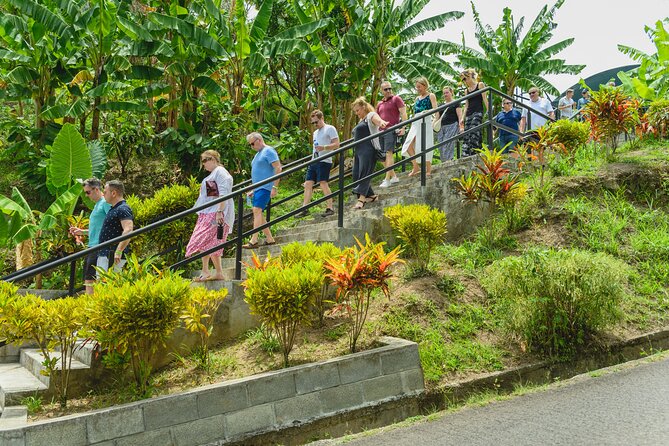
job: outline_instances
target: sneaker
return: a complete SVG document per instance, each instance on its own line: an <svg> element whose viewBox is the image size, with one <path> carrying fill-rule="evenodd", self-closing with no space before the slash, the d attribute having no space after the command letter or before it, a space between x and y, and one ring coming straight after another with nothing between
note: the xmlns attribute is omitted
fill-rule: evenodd
<svg viewBox="0 0 669 446"><path fill-rule="evenodd" d="M379 187L383 188L387 188L391 185L391 181L384 179L379 186Z"/></svg>
<svg viewBox="0 0 669 446"><path fill-rule="evenodd" d="M330 208L328 208L323 212L325 213L321 214L322 217L326 217L334 215L334 210Z"/></svg>
<svg viewBox="0 0 669 446"><path fill-rule="evenodd" d="M391 185L394 184L399 183L400 180L399 179L397 176L393 176L390 180L389 182Z"/></svg>

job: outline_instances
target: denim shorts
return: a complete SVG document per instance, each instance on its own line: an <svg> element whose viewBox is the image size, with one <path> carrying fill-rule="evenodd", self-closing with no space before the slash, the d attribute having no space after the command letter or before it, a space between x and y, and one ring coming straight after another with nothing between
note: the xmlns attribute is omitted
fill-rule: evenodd
<svg viewBox="0 0 669 446"><path fill-rule="evenodd" d="M381 149L384 153L393 153L397 142L397 136L395 132L390 132L383 135L379 138Z"/></svg>
<svg viewBox="0 0 669 446"><path fill-rule="evenodd" d="M254 191L252 201L252 206L264 210L267 206L271 198L271 194L270 190L264 189L258 189Z"/></svg>
<svg viewBox="0 0 669 446"><path fill-rule="evenodd" d="M325 181L329 181L330 171L331 171L332 163L324 162L319 162L309 166L306 175L306 181L312 181L318 183Z"/></svg>

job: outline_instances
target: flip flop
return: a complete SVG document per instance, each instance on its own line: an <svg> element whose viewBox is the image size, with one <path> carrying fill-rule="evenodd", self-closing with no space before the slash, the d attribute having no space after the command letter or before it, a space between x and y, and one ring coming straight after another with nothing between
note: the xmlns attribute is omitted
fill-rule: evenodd
<svg viewBox="0 0 669 446"><path fill-rule="evenodd" d="M222 277L216 276L209 276L203 281L217 281L226 280Z"/></svg>
<svg viewBox="0 0 669 446"><path fill-rule="evenodd" d="M368 203L374 202L378 200L379 196L377 195L371 195L373 196L366 197L365 202Z"/></svg>
<svg viewBox="0 0 669 446"><path fill-rule="evenodd" d="M243 249L256 249L259 245L259 243L258 242L254 243L249 242L243 245L242 246Z"/></svg>
<svg viewBox="0 0 669 446"><path fill-rule="evenodd" d="M265 241L263 244L263 246L269 246L276 245L276 241L272 241L272 242Z"/></svg>
<svg viewBox="0 0 669 446"><path fill-rule="evenodd" d="M211 280L212 275L208 275L200 274L199 276L191 280L194 282L203 282Z"/></svg>

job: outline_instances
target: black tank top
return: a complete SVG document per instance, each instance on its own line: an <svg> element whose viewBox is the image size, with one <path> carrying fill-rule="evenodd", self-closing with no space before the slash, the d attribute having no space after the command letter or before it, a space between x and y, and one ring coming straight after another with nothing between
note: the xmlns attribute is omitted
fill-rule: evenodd
<svg viewBox="0 0 669 446"><path fill-rule="evenodd" d="M466 115L468 116L476 112L483 113L483 94L478 95L473 97L467 100L467 110ZM466 90L468 95L474 93L479 90L478 83L476 87L473 91Z"/></svg>

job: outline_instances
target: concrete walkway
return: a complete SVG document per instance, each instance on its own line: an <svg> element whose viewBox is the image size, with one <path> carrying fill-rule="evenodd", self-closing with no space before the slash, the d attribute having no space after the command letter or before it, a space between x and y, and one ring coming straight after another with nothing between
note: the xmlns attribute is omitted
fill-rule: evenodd
<svg viewBox="0 0 669 446"><path fill-rule="evenodd" d="M665 355L657 361L642 360L626 365L618 366L581 376L552 386L548 389L479 407L468 408L407 427L382 429L379 433L361 434L345 444L353 446L432 445L615 445L669 445L669 357ZM343 439L317 442L317 444L340 444Z"/></svg>

